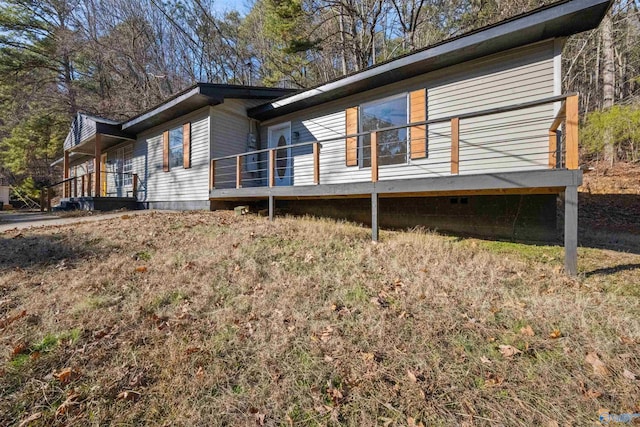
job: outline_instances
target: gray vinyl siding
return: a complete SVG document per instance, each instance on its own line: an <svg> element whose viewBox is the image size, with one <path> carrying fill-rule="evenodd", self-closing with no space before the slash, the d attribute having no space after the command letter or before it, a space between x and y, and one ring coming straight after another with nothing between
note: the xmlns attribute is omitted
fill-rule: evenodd
<svg viewBox="0 0 640 427"><path fill-rule="evenodd" d="M140 135L135 143L133 153L133 172L139 175L139 190L138 199L147 202L166 202L205 201L209 200L208 187L209 153L210 142L209 133L209 106L188 115L176 119L154 128ZM163 143L162 136L164 131L180 126L187 122L191 122L191 168L187 169L180 167L173 168L168 172L163 171Z"/></svg>
<svg viewBox="0 0 640 427"><path fill-rule="evenodd" d="M427 87L427 119L433 119L522 103L552 96L557 92L554 82L554 40L549 40L443 69L268 121L261 124L261 137L267 147L267 127L290 121L293 133L299 132L299 142L337 138L322 144L320 163L320 179L323 184L366 181L371 179L371 168L345 167L345 109L366 102ZM523 110L460 120L460 174L469 174L543 169L548 167L548 129L553 119L553 104ZM447 123L433 124L428 127L428 158L409 161L405 164L380 166L379 180L451 175L451 124ZM311 150L296 153L293 164L294 185L312 185L313 173L313 161Z"/></svg>
<svg viewBox="0 0 640 427"><path fill-rule="evenodd" d="M261 103L257 100L225 99L223 104L211 107L212 138L211 147L211 158L215 158L234 155L255 150L248 147L248 135L251 130L250 120L247 115L246 109ZM216 188L235 188L235 167L236 159L230 159L216 162ZM246 155L243 159L243 186L257 185L262 182L259 172L254 170L261 168L259 166L247 167L247 161L253 161L255 165L256 158L248 160ZM253 130L257 137L257 131Z"/></svg>
<svg viewBox="0 0 640 427"><path fill-rule="evenodd" d="M90 137L96 134L96 122L93 120L81 114L77 115L72 124L70 131L63 144L64 150L67 150L71 148Z"/></svg>

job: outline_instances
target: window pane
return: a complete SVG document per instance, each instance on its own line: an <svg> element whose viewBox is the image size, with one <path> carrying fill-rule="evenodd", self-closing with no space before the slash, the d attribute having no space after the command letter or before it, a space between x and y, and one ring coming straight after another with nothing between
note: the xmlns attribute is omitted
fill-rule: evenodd
<svg viewBox="0 0 640 427"><path fill-rule="evenodd" d="M183 134L182 127L178 127L170 130L169 135L169 146L170 168L183 166Z"/></svg>
<svg viewBox="0 0 640 427"><path fill-rule="evenodd" d="M365 105L361 107L360 122L361 132L365 132L407 124L407 96L403 96L395 98L383 100ZM379 163L381 165L405 163L407 158L407 131L405 127L400 129L380 132L377 135ZM362 163L363 168L371 166L371 140L370 135L365 135L360 138L363 156Z"/></svg>

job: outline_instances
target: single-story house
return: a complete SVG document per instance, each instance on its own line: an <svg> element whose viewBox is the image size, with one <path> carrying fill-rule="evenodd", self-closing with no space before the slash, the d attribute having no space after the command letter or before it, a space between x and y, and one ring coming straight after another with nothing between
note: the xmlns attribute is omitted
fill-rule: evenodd
<svg viewBox="0 0 640 427"><path fill-rule="evenodd" d="M561 54L566 37L598 26L613 0L565 0L500 22L306 90L292 91L287 89L199 83L140 115L120 123L79 113L64 144L65 196L83 206L99 209L133 203L160 209L211 209L228 203L265 202L273 216L274 206L291 210L342 215L372 223L373 239L377 239L379 218L393 225L406 225L414 220L446 229L483 233L510 234L518 228L525 237L547 227L556 228L556 200L563 195L566 266L569 273L576 273L577 221L577 188L583 180L578 163L578 95L562 91Z"/></svg>

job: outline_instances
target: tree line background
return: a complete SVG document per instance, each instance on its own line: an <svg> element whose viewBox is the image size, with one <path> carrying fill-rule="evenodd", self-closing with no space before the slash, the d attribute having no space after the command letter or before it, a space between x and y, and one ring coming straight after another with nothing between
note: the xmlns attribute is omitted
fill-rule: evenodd
<svg viewBox="0 0 640 427"><path fill-rule="evenodd" d="M511 0L256 0L244 15L236 11L215 14L214 0L0 0L0 174L28 191L60 179L50 164L62 155L62 144L77 111L119 120L134 116L198 81L303 88L325 82L477 28L530 10L553 1ZM563 57L564 90L581 93L583 158L594 159L637 161L640 155L640 0L617 0L599 29L569 38Z"/></svg>

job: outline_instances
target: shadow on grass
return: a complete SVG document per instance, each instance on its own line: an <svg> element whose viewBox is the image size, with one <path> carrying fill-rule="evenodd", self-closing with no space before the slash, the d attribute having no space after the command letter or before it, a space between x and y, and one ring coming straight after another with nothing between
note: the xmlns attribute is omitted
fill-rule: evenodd
<svg viewBox="0 0 640 427"><path fill-rule="evenodd" d="M589 277L597 275L609 275L614 274L625 271L630 271L640 269L640 263L636 263L634 264L624 264L611 267L603 268L599 268L585 273L585 277Z"/></svg>
<svg viewBox="0 0 640 427"><path fill-rule="evenodd" d="M68 236L54 235L27 235L18 234L12 237L0 235L0 269L23 268L71 263L98 256L103 251L85 242L82 238L75 236L78 240L70 244ZM64 268L64 264L59 267Z"/></svg>

